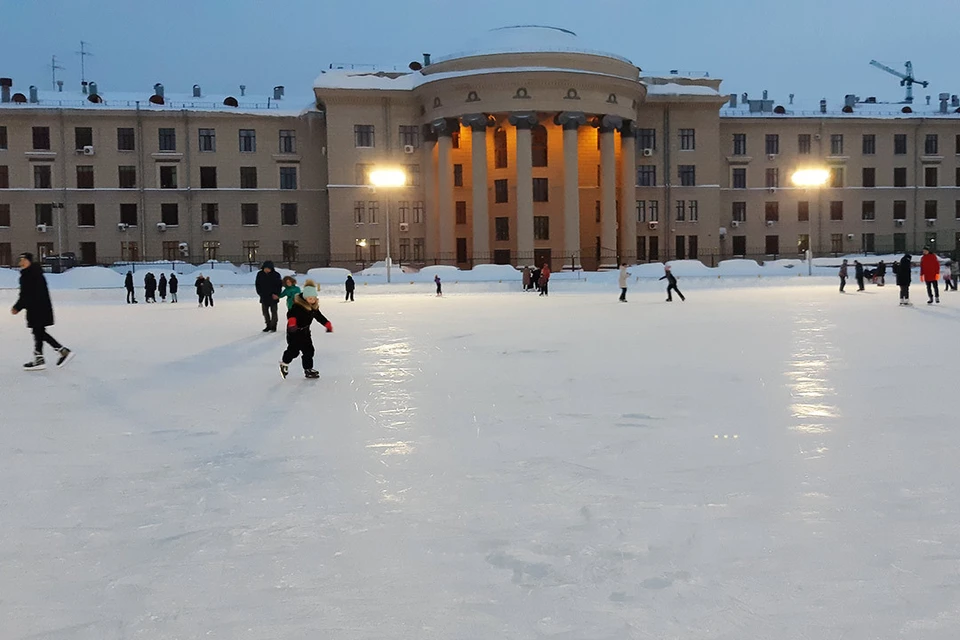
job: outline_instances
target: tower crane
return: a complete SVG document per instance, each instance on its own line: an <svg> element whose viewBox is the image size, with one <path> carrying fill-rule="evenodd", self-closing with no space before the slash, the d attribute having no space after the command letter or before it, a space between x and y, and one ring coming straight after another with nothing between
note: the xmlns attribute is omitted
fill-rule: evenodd
<svg viewBox="0 0 960 640"><path fill-rule="evenodd" d="M913 85L918 84L924 88L928 86L929 82L916 80L914 76L912 62L908 60L905 64L905 73L899 72L875 60L871 60L869 64L893 75L901 79L900 85L906 87L905 103L913 103Z"/></svg>

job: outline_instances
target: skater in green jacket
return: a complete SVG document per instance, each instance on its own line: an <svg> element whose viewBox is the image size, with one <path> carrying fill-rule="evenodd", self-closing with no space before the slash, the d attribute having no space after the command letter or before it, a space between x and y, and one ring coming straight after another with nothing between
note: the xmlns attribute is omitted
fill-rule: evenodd
<svg viewBox="0 0 960 640"><path fill-rule="evenodd" d="M284 287L280 294L280 298L286 298L286 304L289 311L293 304L295 298L301 291L300 287L297 284L296 279L291 276L287 276L283 280Z"/></svg>

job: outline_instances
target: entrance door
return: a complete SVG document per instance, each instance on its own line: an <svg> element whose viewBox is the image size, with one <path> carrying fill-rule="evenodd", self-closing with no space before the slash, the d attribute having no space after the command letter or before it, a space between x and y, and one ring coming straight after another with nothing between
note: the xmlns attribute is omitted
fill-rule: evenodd
<svg viewBox="0 0 960 640"><path fill-rule="evenodd" d="M535 249L534 255L535 257L535 264L537 268L541 268L544 263L548 264L553 271L553 265L551 259L551 249L548 248L542 249Z"/></svg>
<svg viewBox="0 0 960 640"><path fill-rule="evenodd" d="M697 259L698 255L698 236L692 235L688 237L688 255L689 259L693 260Z"/></svg>
<svg viewBox="0 0 960 640"><path fill-rule="evenodd" d="M96 248L96 242L82 242L79 244L80 252L80 263L83 265L94 265L97 263Z"/></svg>
<svg viewBox="0 0 960 640"><path fill-rule="evenodd" d="M649 261L659 261L659 236L649 236Z"/></svg>
<svg viewBox="0 0 960 640"><path fill-rule="evenodd" d="M467 262L467 238L456 238L456 260L458 264L463 264Z"/></svg>
<svg viewBox="0 0 960 640"><path fill-rule="evenodd" d="M686 258L686 237L682 235L675 236L675 258L678 260L682 260Z"/></svg>
<svg viewBox="0 0 960 640"><path fill-rule="evenodd" d="M732 251L734 256L746 256L746 236L742 235L737 236L732 236Z"/></svg>

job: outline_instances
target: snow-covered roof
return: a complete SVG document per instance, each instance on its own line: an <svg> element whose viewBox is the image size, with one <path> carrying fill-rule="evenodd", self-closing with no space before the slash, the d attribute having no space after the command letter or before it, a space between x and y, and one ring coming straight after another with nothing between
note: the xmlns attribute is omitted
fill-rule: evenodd
<svg viewBox="0 0 960 640"><path fill-rule="evenodd" d="M512 53L575 53L605 57L633 64L625 57L589 47L582 43L575 32L558 27L541 25L515 25L492 29L480 38L468 41L462 50L451 54L434 58L437 63L451 60L481 56Z"/></svg>
<svg viewBox="0 0 960 640"><path fill-rule="evenodd" d="M651 83L646 83L648 96L698 96L719 97L722 95L710 86L696 85L691 85L668 82L663 84Z"/></svg>
<svg viewBox="0 0 960 640"><path fill-rule="evenodd" d="M786 113L778 114L770 110L759 112L751 112L749 104L744 103L741 95L737 95L737 107L731 107L728 103L720 109L720 117L739 118L768 118L783 117L806 118L872 118L883 119L912 118L943 118L960 119L959 108L948 105L946 114L940 113L939 101L933 99L929 106L921 96L912 104L896 102L871 102L859 101L853 107L852 113L843 112L844 100L827 100L827 109L825 114L820 111L820 98L794 98L792 105L789 100L770 99L774 108L782 106ZM751 101L759 99L759 96L747 96ZM912 112L905 113L901 110L908 106Z"/></svg>

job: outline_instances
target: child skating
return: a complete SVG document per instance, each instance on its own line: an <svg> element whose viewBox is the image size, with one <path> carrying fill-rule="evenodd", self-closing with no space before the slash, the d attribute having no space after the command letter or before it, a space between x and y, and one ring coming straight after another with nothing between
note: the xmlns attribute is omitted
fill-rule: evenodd
<svg viewBox="0 0 960 640"><path fill-rule="evenodd" d="M302 292L296 280L293 276L287 276L282 280L283 288L278 296L281 298L286 298L286 304L288 312L293 305L296 295Z"/></svg>
<svg viewBox="0 0 960 640"><path fill-rule="evenodd" d="M330 333L333 331L332 323L320 312L318 305L318 293L315 283L311 280L307 280L301 292L294 297L293 303L287 314L287 348L282 355L282 359L279 365L281 376L285 379L289 373L289 365L299 354L301 356L305 377L309 379L319 378L319 373L314 367L314 359L315 349L313 344L310 326L315 319Z"/></svg>
<svg viewBox="0 0 960 640"><path fill-rule="evenodd" d="M668 282L666 302L672 302L672 293L674 290L683 302L685 298L677 286L677 278L672 273L671 266L667 265L664 268L666 273L658 280L662 280L666 279Z"/></svg>
<svg viewBox="0 0 960 640"><path fill-rule="evenodd" d="M436 297L442 297L442 285L440 276L436 273L434 280L436 287Z"/></svg>

